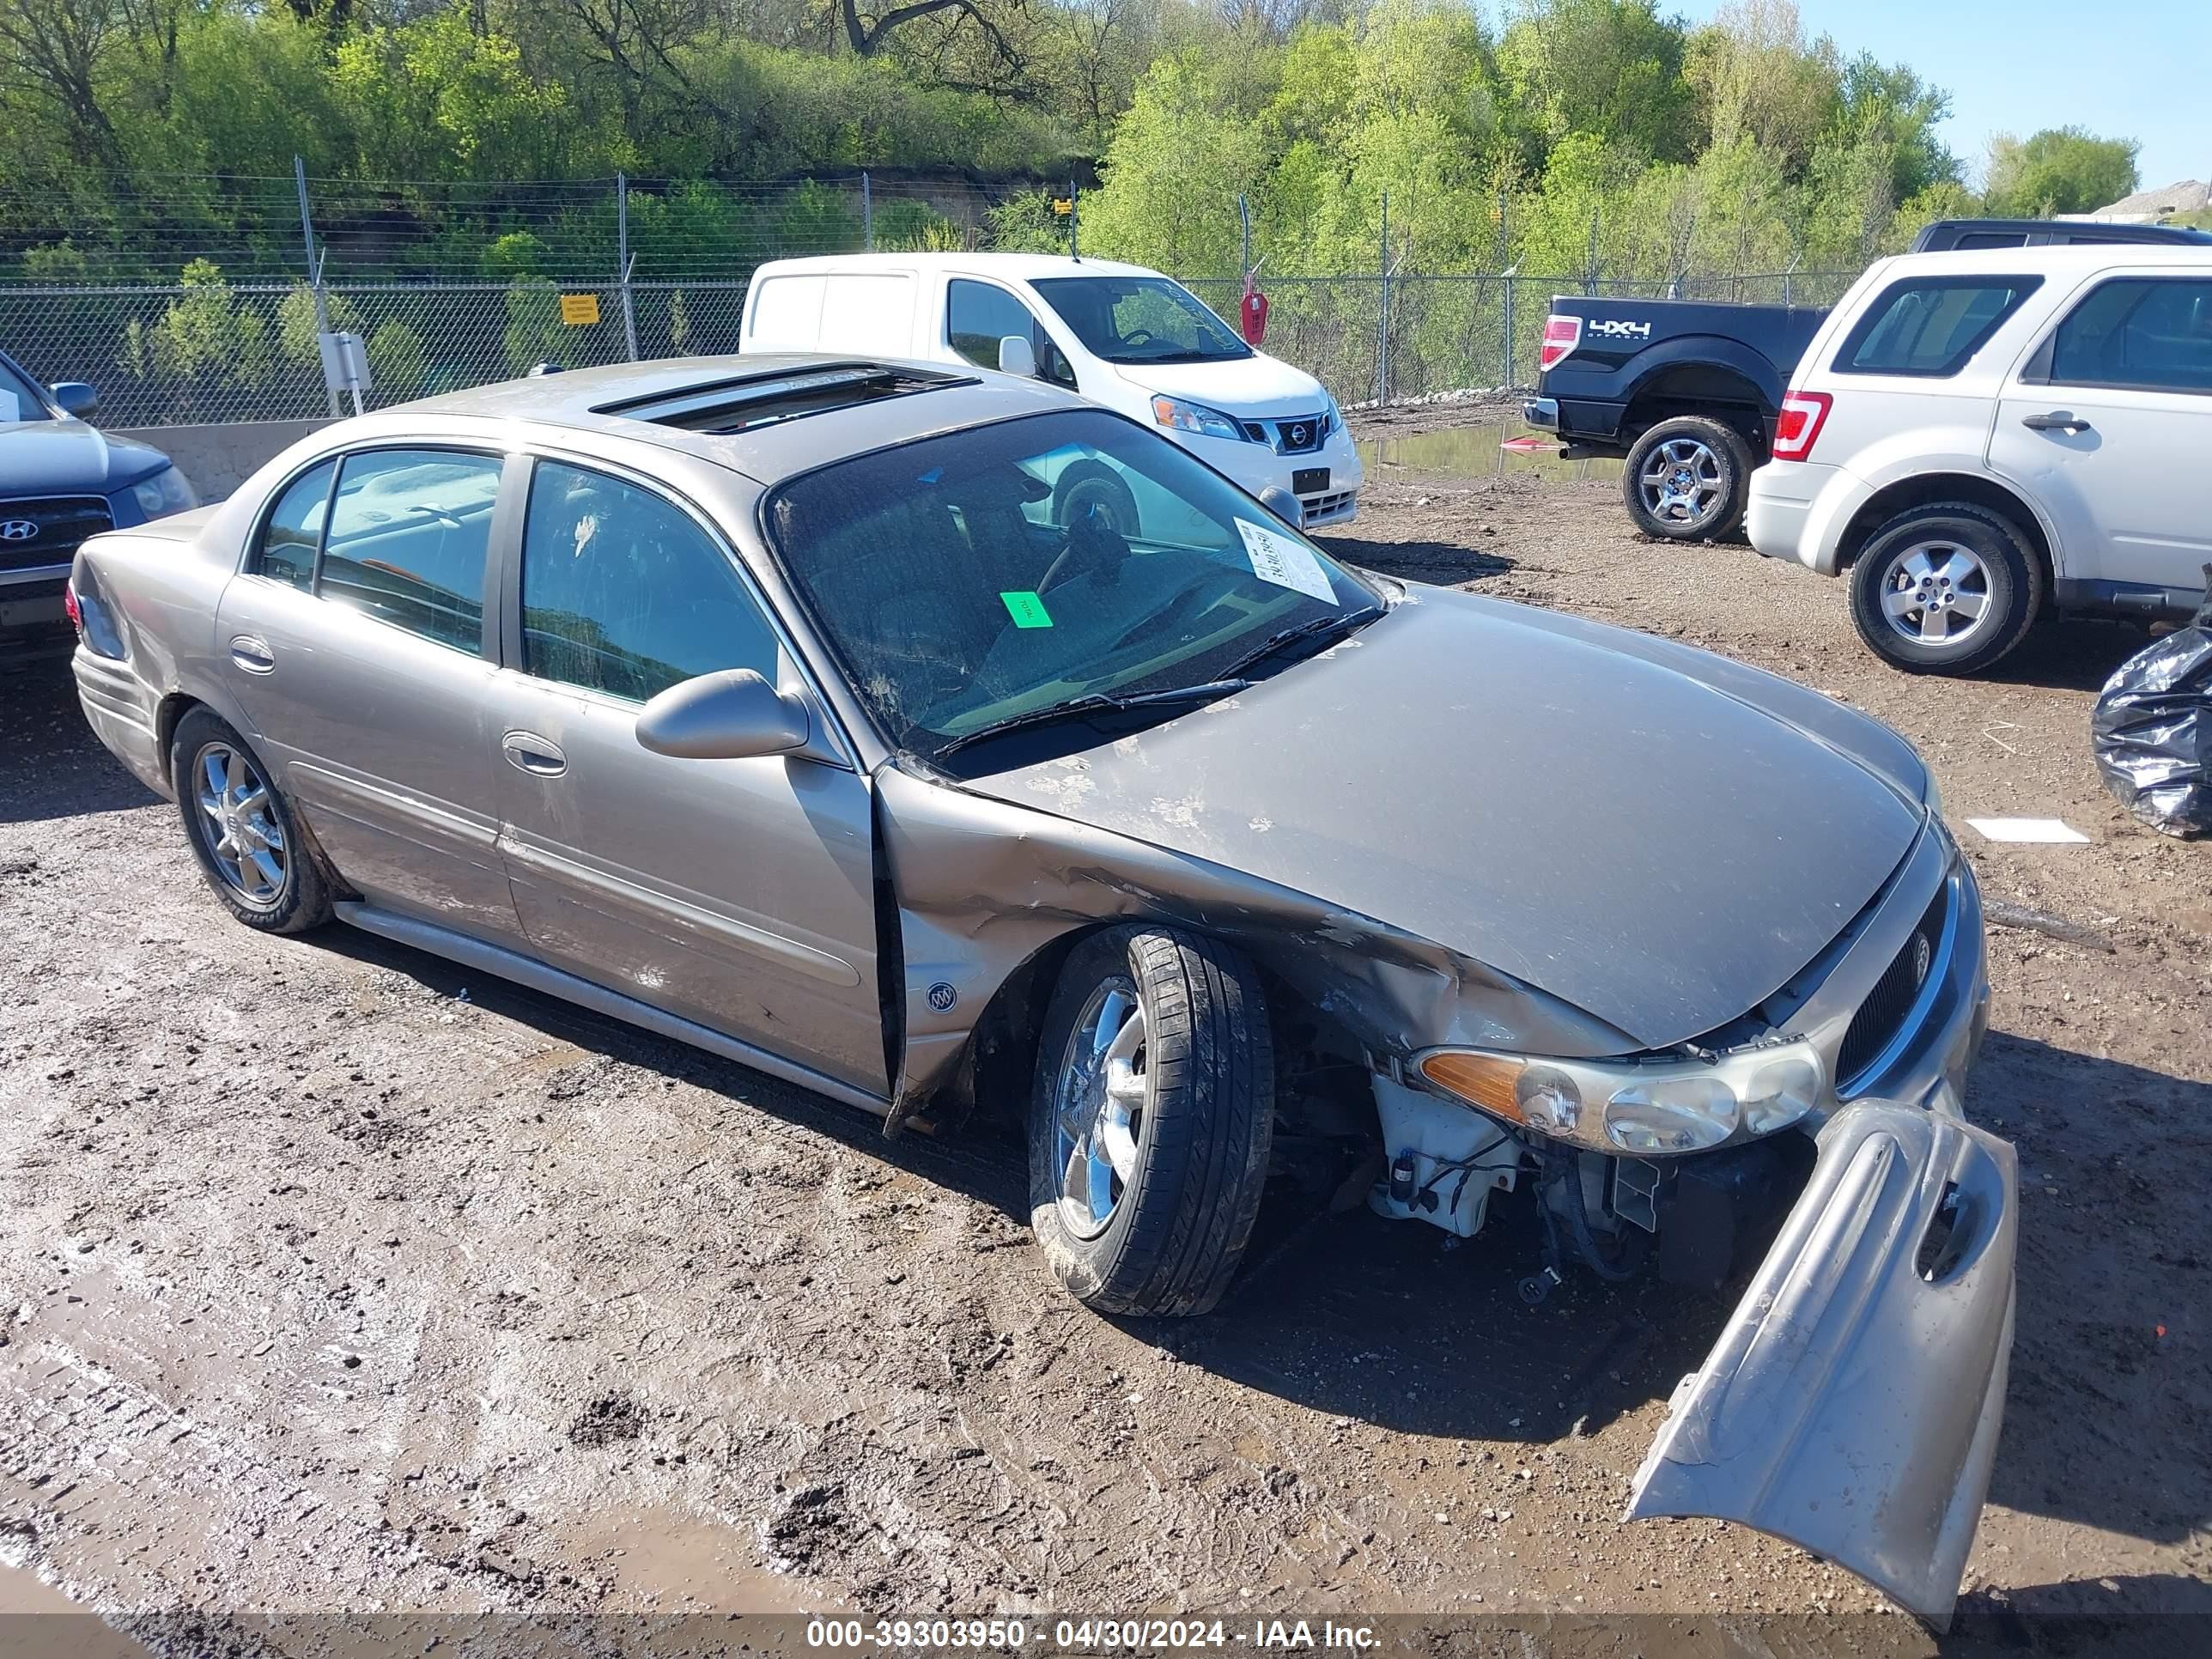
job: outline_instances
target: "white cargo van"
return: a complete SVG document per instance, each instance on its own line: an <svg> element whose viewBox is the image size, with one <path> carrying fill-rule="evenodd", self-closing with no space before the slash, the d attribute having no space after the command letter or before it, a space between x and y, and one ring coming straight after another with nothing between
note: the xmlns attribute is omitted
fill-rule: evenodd
<svg viewBox="0 0 2212 1659"><path fill-rule="evenodd" d="M1146 268L1107 261L1009 253L884 253L775 261L758 269L746 297L740 351L805 350L965 364L1042 378L1159 429L1256 496L1273 487L1295 495L1306 529L1345 524L1353 518L1364 472L1334 398L1313 376L1248 347L1237 333L1179 283ZM1055 503L1056 510L1102 509L1111 518L1133 507L1127 489L1102 476Z"/></svg>

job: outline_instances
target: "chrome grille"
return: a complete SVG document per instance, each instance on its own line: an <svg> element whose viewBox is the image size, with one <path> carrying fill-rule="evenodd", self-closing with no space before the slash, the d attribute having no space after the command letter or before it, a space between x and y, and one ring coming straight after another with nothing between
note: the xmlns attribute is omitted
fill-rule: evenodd
<svg viewBox="0 0 2212 1659"><path fill-rule="evenodd" d="M98 495L0 500L0 571L16 571L68 563L78 545L91 535L112 528L109 504Z"/></svg>
<svg viewBox="0 0 2212 1659"><path fill-rule="evenodd" d="M1854 1015L1838 1049L1836 1067L1839 1091L1848 1091L1903 1028L1936 967L1953 887L1947 879L1899 951Z"/></svg>

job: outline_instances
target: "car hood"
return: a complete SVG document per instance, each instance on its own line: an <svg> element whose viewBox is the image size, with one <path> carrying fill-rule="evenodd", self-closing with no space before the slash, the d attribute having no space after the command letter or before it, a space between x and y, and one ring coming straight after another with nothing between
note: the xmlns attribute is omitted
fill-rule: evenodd
<svg viewBox="0 0 2212 1659"><path fill-rule="evenodd" d="M0 495L110 494L168 465L168 459L160 450L132 440L111 435L80 421L42 421L0 423Z"/></svg>
<svg viewBox="0 0 2212 1659"><path fill-rule="evenodd" d="M1328 395L1319 381L1307 373L1264 354L1256 353L1249 358L1206 363L1117 364L1113 367L1122 379L1148 393L1158 392L1203 404L1244 417L1317 414Z"/></svg>
<svg viewBox="0 0 2212 1659"><path fill-rule="evenodd" d="M1907 744L1875 722L1793 683L1662 640L1447 590L1413 587L1390 613L1351 639L1244 692L1150 730L1070 756L968 781L970 789L1228 866L1422 937L1580 1007L1644 1048L1699 1036L1753 1007L1819 955L1880 890L1923 829L1924 770Z"/></svg>

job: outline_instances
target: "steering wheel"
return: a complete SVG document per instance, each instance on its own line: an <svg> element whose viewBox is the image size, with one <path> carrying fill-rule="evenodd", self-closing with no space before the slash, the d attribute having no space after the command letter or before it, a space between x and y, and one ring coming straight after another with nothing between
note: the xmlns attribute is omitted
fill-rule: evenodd
<svg viewBox="0 0 2212 1659"><path fill-rule="evenodd" d="M1124 334L1121 338L1123 345L1135 347L1154 343L1158 337L1149 330L1140 326Z"/></svg>

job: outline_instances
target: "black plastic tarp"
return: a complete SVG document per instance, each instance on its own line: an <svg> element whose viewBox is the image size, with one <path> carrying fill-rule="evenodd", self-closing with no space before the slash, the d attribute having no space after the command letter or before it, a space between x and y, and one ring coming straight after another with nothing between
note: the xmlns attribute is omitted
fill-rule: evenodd
<svg viewBox="0 0 2212 1659"><path fill-rule="evenodd" d="M2124 663L2106 683L2094 711L2093 743L2097 764L2107 787L2136 818L2163 833L2181 836L2212 835L2212 566L2206 566L2208 597L2191 624L2160 640Z"/></svg>

